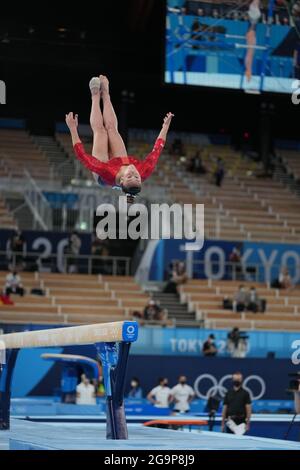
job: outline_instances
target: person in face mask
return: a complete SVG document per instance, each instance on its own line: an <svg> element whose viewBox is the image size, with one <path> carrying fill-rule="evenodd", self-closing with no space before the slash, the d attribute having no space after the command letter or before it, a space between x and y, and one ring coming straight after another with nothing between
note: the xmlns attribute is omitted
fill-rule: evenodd
<svg viewBox="0 0 300 470"><path fill-rule="evenodd" d="M187 380L186 376L182 375L178 377L178 384L171 389L171 399L175 404L173 411L177 413L186 413L190 411L190 402L194 399L195 395L193 388L187 384Z"/></svg>
<svg viewBox="0 0 300 470"><path fill-rule="evenodd" d="M225 431L232 434L243 434L250 429L251 407L251 399L249 393L242 387L243 377L240 372L235 372L232 377L232 389L227 392L224 399L222 415L222 432Z"/></svg>
<svg viewBox="0 0 300 470"><path fill-rule="evenodd" d="M148 393L147 398L155 407L160 408L168 408L169 406L170 401L171 397L171 390L168 385L168 379L166 378L160 378L158 382L158 386L155 387Z"/></svg>
<svg viewBox="0 0 300 470"><path fill-rule="evenodd" d="M128 398L143 398L143 393L142 389L140 385L139 379L137 377L133 377L131 380L130 385L130 390L128 394Z"/></svg>

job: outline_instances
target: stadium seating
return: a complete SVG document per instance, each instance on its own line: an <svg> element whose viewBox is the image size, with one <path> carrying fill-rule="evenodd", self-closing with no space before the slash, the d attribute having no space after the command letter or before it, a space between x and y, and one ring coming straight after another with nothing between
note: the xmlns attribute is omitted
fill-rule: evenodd
<svg viewBox="0 0 300 470"><path fill-rule="evenodd" d="M0 161L2 161L0 168L0 177L21 178L25 169L30 173L33 178L44 180L48 180L50 176L50 168L49 163L46 157L33 142L28 132L24 130L0 129L0 138L1 144Z"/></svg>
<svg viewBox="0 0 300 470"><path fill-rule="evenodd" d="M22 277L23 284L28 294L22 297L12 295L14 305L0 305L0 323L36 323L40 324L47 323L64 323L71 324L90 323L121 320L125 318L130 318L133 311L143 309L149 298L134 281L133 277L105 276L72 274L30 273L23 272ZM33 287L45 290L46 296L38 296L29 294ZM6 273L0 273L0 284L4 285Z"/></svg>
<svg viewBox="0 0 300 470"><path fill-rule="evenodd" d="M289 174L294 176L295 180L300 181L300 165L299 152L295 151L291 151L285 150L280 152L281 157L284 164Z"/></svg>
<svg viewBox="0 0 300 470"><path fill-rule="evenodd" d="M149 295L141 290L132 277L123 276L37 273L23 273L22 274L23 284L28 293L24 297L12 296L15 305L0 305L0 323L74 324L113 321L131 317L133 311L143 309L149 299ZM264 284L252 283L257 288L259 295L267 300L267 309L265 313L236 313L223 309L222 302L224 296L232 297L241 281L225 281L191 280L180 288L180 294L181 302L188 302L189 310L196 312L196 325L208 328L231 328L235 326L248 329L285 330L299 330L300 322L300 290L284 291L271 288ZM45 290L46 296L36 296L29 293L32 288L41 288ZM0 283L4 285L6 273L0 273ZM246 282L246 286L251 284Z"/></svg>
<svg viewBox="0 0 300 470"><path fill-rule="evenodd" d="M209 171L207 175L202 176L187 172L185 168L186 160L182 163L179 157L165 156L161 159L158 169L159 176L164 178L161 182L157 179L155 184L162 184L167 188L170 200L180 203L203 203L205 207L205 234L207 238L214 238L234 240L271 241L294 243L299 242L299 222L300 200L281 183L271 179L257 178L256 175L260 169L257 163L244 158L238 153L234 152L229 146L208 146L203 149L203 162ZM216 157L221 157L224 162L226 173L224 181L221 187L217 187L213 181L214 162ZM199 147L193 145L186 145L186 157L192 156Z"/></svg>
<svg viewBox="0 0 300 470"><path fill-rule="evenodd" d="M6 207L5 202L0 195L0 227L3 228L8 229L12 229L16 228L16 223L14 219L12 214L10 213L8 208Z"/></svg>
<svg viewBox="0 0 300 470"><path fill-rule="evenodd" d="M203 326L207 328L231 328L236 326L245 329L294 330L299 330L300 326L300 288L288 291L271 288L265 284L242 282L247 287L255 286L260 297L266 299L267 303L267 308L265 313L237 313L223 309L223 298L226 296L232 299L242 281L222 281L200 280L191 280L185 285L180 287L181 302L188 302L189 310L196 310L196 318L201 321Z"/></svg>

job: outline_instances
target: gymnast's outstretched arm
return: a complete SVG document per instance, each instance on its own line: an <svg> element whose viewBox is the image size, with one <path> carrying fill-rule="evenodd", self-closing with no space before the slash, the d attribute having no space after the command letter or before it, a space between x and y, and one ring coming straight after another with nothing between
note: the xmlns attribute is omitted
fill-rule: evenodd
<svg viewBox="0 0 300 470"><path fill-rule="evenodd" d="M171 121L174 115L169 112L165 117L163 123L162 128L160 132L152 150L143 161L143 170L142 179L143 181L151 175L154 170L160 155L163 149L167 136L167 135Z"/></svg>
<svg viewBox="0 0 300 470"><path fill-rule="evenodd" d="M163 139L165 142L166 140L166 139L170 124L171 124L172 119L174 116L175 115L170 112L164 117L162 128L159 134L158 139Z"/></svg>
<svg viewBox="0 0 300 470"><path fill-rule="evenodd" d="M87 168L96 174L100 175L106 165L105 163L92 156L87 154L81 141L79 137L77 127L78 129L78 115L74 116L72 112L66 115L66 124L68 125L70 132L75 153L77 157L83 164Z"/></svg>
<svg viewBox="0 0 300 470"><path fill-rule="evenodd" d="M74 146L79 143L81 143L81 141L78 134L78 116L76 113L75 118L72 112L70 112L65 116L66 123L70 131L73 146Z"/></svg>

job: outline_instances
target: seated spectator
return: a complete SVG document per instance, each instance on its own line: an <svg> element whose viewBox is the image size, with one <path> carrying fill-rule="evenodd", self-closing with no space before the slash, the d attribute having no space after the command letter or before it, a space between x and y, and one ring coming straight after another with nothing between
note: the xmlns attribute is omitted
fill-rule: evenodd
<svg viewBox="0 0 300 470"><path fill-rule="evenodd" d="M17 294L21 296L24 296L25 291L22 284L21 278L15 269L14 271L10 272L6 277L6 281L4 289L4 295L8 297L12 294Z"/></svg>
<svg viewBox="0 0 300 470"><path fill-rule="evenodd" d="M130 385L130 390L128 393L128 398L143 398L143 391L140 385L140 382L138 378L137 377L133 377L131 380Z"/></svg>
<svg viewBox="0 0 300 470"><path fill-rule="evenodd" d="M161 308L159 304L152 299L151 299L144 309L144 313L142 317L144 320L151 321L155 321L164 322L168 317L168 311L165 309Z"/></svg>
<svg viewBox="0 0 300 470"><path fill-rule="evenodd" d="M9 261L9 265L12 269L16 269L16 268L20 269L24 267L24 263L26 251L26 242L22 232L18 229L9 239L7 243L7 256Z"/></svg>
<svg viewBox="0 0 300 470"><path fill-rule="evenodd" d="M238 358L242 358L246 356L248 345L248 341L247 343L248 336L247 336L243 333L241 333L238 327L236 327L232 329L232 330L227 336L227 341L226 348L231 357Z"/></svg>
<svg viewBox="0 0 300 470"><path fill-rule="evenodd" d="M282 269L278 279L279 283L279 287L282 289L290 290L294 288L294 286L292 282L292 280L287 267L282 268Z"/></svg>
<svg viewBox="0 0 300 470"><path fill-rule="evenodd" d="M188 278L186 271L185 264L184 262L175 262L177 263L173 263L173 268L171 272L170 279L164 289L164 293L178 293L178 287L183 284L187 282Z"/></svg>
<svg viewBox="0 0 300 470"><path fill-rule="evenodd" d="M265 299L261 299L258 294L255 287L251 287L250 292L249 290L248 297L246 307L247 311L252 311L253 313L257 313L258 311L265 312L266 308L266 301Z"/></svg>
<svg viewBox="0 0 300 470"><path fill-rule="evenodd" d="M148 393L147 398L155 407L160 408L168 408L170 402L172 398L171 390L168 386L168 379L164 377L165 378L160 378L158 381L158 386L155 387Z"/></svg>
<svg viewBox="0 0 300 470"><path fill-rule="evenodd" d="M235 294L233 302L233 311L236 312L241 312L245 310L247 302L248 297L246 288L242 285L240 285L239 288L238 292Z"/></svg>
<svg viewBox="0 0 300 470"><path fill-rule="evenodd" d="M148 321L158 320L157 319L157 318L161 309L159 305L152 299L150 299L144 310L143 318Z"/></svg>
<svg viewBox="0 0 300 470"><path fill-rule="evenodd" d="M214 334L210 334L208 338L204 343L202 349L203 355L207 357L214 356L216 356L218 351L215 342L215 338Z"/></svg>
<svg viewBox="0 0 300 470"><path fill-rule="evenodd" d="M77 385L76 390L76 404L85 405L95 405L96 403L96 394L94 385L91 384L89 378L84 374L81 375L81 380L80 384Z"/></svg>

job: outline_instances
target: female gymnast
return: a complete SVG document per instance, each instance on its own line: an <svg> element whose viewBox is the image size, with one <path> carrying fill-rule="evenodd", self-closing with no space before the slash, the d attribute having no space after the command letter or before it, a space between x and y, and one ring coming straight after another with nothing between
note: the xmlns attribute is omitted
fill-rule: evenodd
<svg viewBox="0 0 300 470"><path fill-rule="evenodd" d="M254 54L255 50L254 47L256 44L256 27L259 20L261 16L261 12L259 6L261 0L252 0L249 6L248 14L249 20L249 25L248 30L246 34L246 39L248 47L247 52L245 58L245 74L249 82L252 76L252 67Z"/></svg>
<svg viewBox="0 0 300 470"><path fill-rule="evenodd" d="M131 156L127 156L127 152L123 140L118 131L118 127L117 118L110 99L109 88L109 82L106 76L101 75L91 79L90 84L92 103L90 119L90 123L93 133L93 142L92 155L88 155L85 151L77 131L78 125L78 115L74 116L72 112L66 115L66 122L69 128L75 153L77 157L86 167L92 171L99 185L104 186L116 186L122 189L127 196L128 202L132 202L134 198L141 190L142 182L148 178L154 170L165 143L168 131L173 115L171 112L165 116L162 127L151 153L142 161L138 160ZM102 99L103 105L103 113L101 112L100 103L100 99Z"/></svg>

